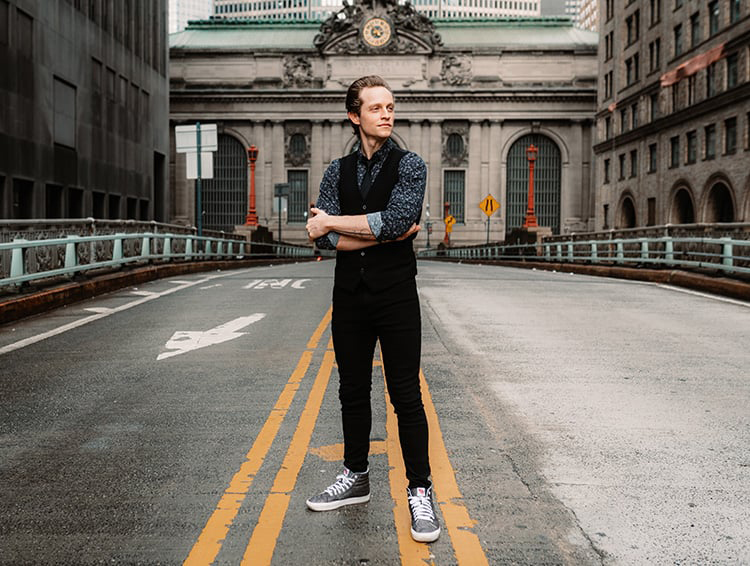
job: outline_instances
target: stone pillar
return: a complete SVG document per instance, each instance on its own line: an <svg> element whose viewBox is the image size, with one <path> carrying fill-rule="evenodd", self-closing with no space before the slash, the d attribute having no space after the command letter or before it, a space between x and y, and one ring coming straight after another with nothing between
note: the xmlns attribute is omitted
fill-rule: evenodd
<svg viewBox="0 0 750 566"><path fill-rule="evenodd" d="M425 123L425 129L429 128L429 143L428 150L423 156L428 165L427 193L428 192L432 218L436 221L436 228L435 232L442 234L442 230L443 206L444 203L442 191L442 123L440 120L430 120L429 124ZM427 136L423 136L423 140L427 138Z"/></svg>
<svg viewBox="0 0 750 566"><path fill-rule="evenodd" d="M311 162L310 175L308 181L308 199L311 203L317 198L318 190L325 166L324 162L323 131L323 120L313 120L312 124L311 141Z"/></svg>
<svg viewBox="0 0 750 566"><path fill-rule="evenodd" d="M267 214L269 227L273 226L274 219L273 208L273 124L267 120L262 127L265 152L262 157L263 168L264 172L264 195L265 213L264 218ZM258 169L256 166L256 174Z"/></svg>
<svg viewBox="0 0 750 566"><path fill-rule="evenodd" d="M501 135L501 121L494 120L489 123L489 132L487 136L489 149L488 150L489 165L488 168L488 191L500 204L500 208L491 218L491 241L498 241L504 239L505 227L505 205L503 181L504 179L504 172L501 166L502 150L500 137Z"/></svg>
<svg viewBox="0 0 750 566"><path fill-rule="evenodd" d="M469 130L469 150L466 188L465 195L465 218L466 228L465 232L472 232L464 236L474 240L477 236L473 232L481 230L483 222L485 218L479 218L485 214L478 208L478 204L485 195L481 195L482 149L481 129L481 120L471 120Z"/></svg>
<svg viewBox="0 0 750 566"><path fill-rule="evenodd" d="M567 129L567 144L570 149L569 161L562 160L561 167L561 212L560 232L563 234L569 231L566 227L577 224L580 220L580 208L583 177L582 179L583 155L584 150L581 124L581 120L573 120ZM560 147L561 157L563 157L563 151Z"/></svg>
<svg viewBox="0 0 750 566"><path fill-rule="evenodd" d="M344 138L344 132L342 128L342 122L335 120L330 125L330 136L331 140L330 143L331 161L342 156L345 141Z"/></svg>

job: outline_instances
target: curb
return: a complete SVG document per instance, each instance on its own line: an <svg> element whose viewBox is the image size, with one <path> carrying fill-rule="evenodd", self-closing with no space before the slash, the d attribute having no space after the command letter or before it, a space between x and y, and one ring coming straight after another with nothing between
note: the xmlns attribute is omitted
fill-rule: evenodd
<svg viewBox="0 0 750 566"><path fill-rule="evenodd" d="M11 322L127 287L163 278L192 273L219 270L230 270L257 266L274 265L304 261L311 261L315 258L302 258L288 259L275 258L271 259L255 259L224 261L219 260L211 261L149 266L141 267L126 271L97 276L85 281L67 283L37 292L9 299L0 300L0 324Z"/></svg>
<svg viewBox="0 0 750 566"><path fill-rule="evenodd" d="M586 275L650 282L660 284L666 284L741 300L750 302L750 282L722 277L717 277L691 272L679 270L664 270L644 268L612 267L593 265L504 260L459 259L449 258L439 259L423 258L424 260L445 261L456 263L482 264L550 271L569 272Z"/></svg>

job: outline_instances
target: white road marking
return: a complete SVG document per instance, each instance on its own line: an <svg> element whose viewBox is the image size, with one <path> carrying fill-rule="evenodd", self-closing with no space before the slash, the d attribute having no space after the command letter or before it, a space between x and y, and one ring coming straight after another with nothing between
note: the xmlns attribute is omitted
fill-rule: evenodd
<svg viewBox="0 0 750 566"><path fill-rule="evenodd" d="M154 292L148 291L142 291L136 290L131 292L131 294L138 296L152 296L157 294L159 294Z"/></svg>
<svg viewBox="0 0 750 566"><path fill-rule="evenodd" d="M165 345L165 348L172 351L162 353L157 357L157 361L228 341L238 338L246 333L238 331L245 327L258 321L265 317L265 313L256 313L249 316L241 317L206 331L176 331Z"/></svg>
<svg viewBox="0 0 750 566"><path fill-rule="evenodd" d="M218 283L220 284L207 285L209 286L200 287L201 290L204 290L222 286L222 284Z"/></svg>
<svg viewBox="0 0 750 566"><path fill-rule="evenodd" d="M665 284L658 284L656 286L669 290L706 298L739 306L743 306L750 309L750 303L721 296L701 292L688 289Z"/></svg>
<svg viewBox="0 0 750 566"><path fill-rule="evenodd" d="M293 279L265 279L261 280L257 279L250 282L243 287L243 289L264 289L268 288L275 289L283 289L291 283L291 288L298 289L305 289L303 283L311 279L301 279L297 280L292 283Z"/></svg>
<svg viewBox="0 0 750 566"><path fill-rule="evenodd" d="M87 324L114 314L134 307L181 290L219 278L238 275L248 270L243 270L207 276L194 282L187 282L183 281L180 285L161 292L152 294L112 309L106 312L94 314L28 338L0 347L0 355L14 351Z"/></svg>
<svg viewBox="0 0 750 566"><path fill-rule="evenodd" d="M106 313L110 313L113 309L108 307L90 307L83 310L87 311L92 312L100 314Z"/></svg>

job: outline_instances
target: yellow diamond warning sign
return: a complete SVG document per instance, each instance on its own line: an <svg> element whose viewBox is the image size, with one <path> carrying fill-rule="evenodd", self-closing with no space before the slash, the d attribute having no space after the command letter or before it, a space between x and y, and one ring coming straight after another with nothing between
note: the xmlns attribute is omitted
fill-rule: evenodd
<svg viewBox="0 0 750 566"><path fill-rule="evenodd" d="M499 202L491 195L487 195L479 204L479 206L489 218L495 211L499 209Z"/></svg>

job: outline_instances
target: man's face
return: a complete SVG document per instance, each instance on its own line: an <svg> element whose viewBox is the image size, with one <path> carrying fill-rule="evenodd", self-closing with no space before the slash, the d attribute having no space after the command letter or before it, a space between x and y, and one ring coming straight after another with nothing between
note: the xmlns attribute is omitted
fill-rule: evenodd
<svg viewBox="0 0 750 566"><path fill-rule="evenodd" d="M352 113L348 113L349 119L360 127L360 135L381 140L387 139L391 134L394 121L394 99L390 91L384 87L378 86L364 88L360 93L361 106L359 115Z"/></svg>

